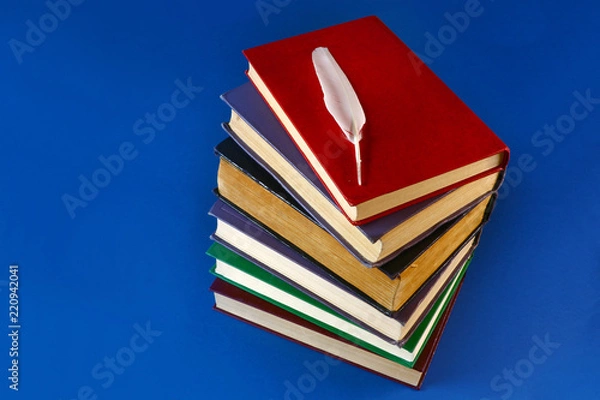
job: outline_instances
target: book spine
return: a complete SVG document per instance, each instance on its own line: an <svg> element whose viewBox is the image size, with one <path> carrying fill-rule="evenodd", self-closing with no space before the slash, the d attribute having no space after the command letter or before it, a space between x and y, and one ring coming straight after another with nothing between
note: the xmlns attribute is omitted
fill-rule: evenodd
<svg viewBox="0 0 600 400"><path fill-rule="evenodd" d="M486 224L488 222L495 207L498 195L497 192L493 192L490 197L490 200L487 206L483 216L482 225Z"/></svg>
<svg viewBox="0 0 600 400"><path fill-rule="evenodd" d="M504 168L499 171L499 175L497 180L492 190L493 191L498 191L498 190L501 186L503 184L506 173L506 168Z"/></svg>
<svg viewBox="0 0 600 400"><path fill-rule="evenodd" d="M482 227L480 227L476 232L474 236L473 248L472 254L479 244L479 243L481 236L482 231Z"/></svg>
<svg viewBox="0 0 600 400"><path fill-rule="evenodd" d="M406 307L410 305L411 303L422 291L427 289L431 281L435 280L438 276L467 244L471 239L475 238L475 242L478 241L481 230L481 224L477 229L468 236L444 262L415 292L399 309L392 311L389 316L396 319L400 319L400 317L403 313ZM465 263L472 254L477 244L474 243L469 250L468 254L460 261L461 265ZM444 284L444 288L458 272L461 268L457 268L457 270L452 274L450 279ZM427 313L422 314L416 326ZM433 306L433 302L428 308L429 309ZM398 291L394 292L395 297ZM399 281L397 288L400 284ZM394 297L392 299L393 302Z"/></svg>
<svg viewBox="0 0 600 400"><path fill-rule="evenodd" d="M265 326L259 324L249 319L247 319L239 315L231 313L225 310L221 309L214 305L213 310L218 312L266 332L300 345L329 357L335 360L339 360L368 372L401 384L413 389L420 390L422 385L424 372L422 373L417 384L411 384L402 380L382 373L368 367L339 356L326 350L325 348L315 346L315 345L292 338L284 334ZM435 337L436 345L438 341ZM444 324L447 322L443 320Z"/></svg>

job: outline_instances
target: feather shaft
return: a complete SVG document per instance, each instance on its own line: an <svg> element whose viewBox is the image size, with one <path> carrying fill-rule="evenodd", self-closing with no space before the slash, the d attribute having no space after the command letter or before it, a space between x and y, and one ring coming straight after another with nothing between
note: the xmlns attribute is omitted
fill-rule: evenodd
<svg viewBox="0 0 600 400"><path fill-rule="evenodd" d="M346 139L354 145L357 177L358 184L362 186L362 162L359 143L362 138L363 128L366 122L366 118L361 104L355 91L346 75L328 49L324 47L320 47L313 50L312 57L314 68L323 92L323 97L325 105L327 109L341 129Z"/></svg>

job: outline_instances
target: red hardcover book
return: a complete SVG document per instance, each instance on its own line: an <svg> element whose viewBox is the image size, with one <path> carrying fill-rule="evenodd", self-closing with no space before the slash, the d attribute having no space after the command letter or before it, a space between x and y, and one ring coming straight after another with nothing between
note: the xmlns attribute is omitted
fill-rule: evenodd
<svg viewBox="0 0 600 400"><path fill-rule="evenodd" d="M210 288L215 294L215 309L238 319L298 343L374 373L417 389L420 389L435 352L456 299L462 285L462 280L442 315L417 361L411 369L362 348L356 344L251 294L220 279L216 279Z"/></svg>
<svg viewBox="0 0 600 400"><path fill-rule="evenodd" d="M358 224L448 190L504 168L508 160L508 147L426 66L421 64L417 70L414 63L417 58L405 44L376 17L371 16L253 48L243 51L249 62L248 75L329 192L350 220ZM362 158L362 186L357 182L354 146L345 138L341 129L327 109L323 100L323 92L313 66L312 53L316 47L327 47L353 86L367 118L360 143Z"/></svg>

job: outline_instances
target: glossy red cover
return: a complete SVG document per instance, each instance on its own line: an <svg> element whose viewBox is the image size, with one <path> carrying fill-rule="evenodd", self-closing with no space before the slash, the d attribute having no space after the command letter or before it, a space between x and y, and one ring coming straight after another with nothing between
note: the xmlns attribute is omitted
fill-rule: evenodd
<svg viewBox="0 0 600 400"><path fill-rule="evenodd" d="M505 152L504 162L508 162L508 148L426 65L420 64L415 68L418 59L402 41L376 17L371 16L245 50L245 56L309 146L350 205L355 205L469 164L495 154ZM353 145L345 140L342 132L324 105L323 94L312 64L312 50L320 46L327 47L346 74L356 92L365 111L366 119L361 146L363 162L363 186L357 186ZM468 182L471 178L453 186L436 191L422 199Z"/></svg>

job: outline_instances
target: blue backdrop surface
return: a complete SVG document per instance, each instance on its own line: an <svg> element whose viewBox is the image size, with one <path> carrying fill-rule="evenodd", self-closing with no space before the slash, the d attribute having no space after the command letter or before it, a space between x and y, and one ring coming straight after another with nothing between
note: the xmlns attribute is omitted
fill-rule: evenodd
<svg viewBox="0 0 600 400"><path fill-rule="evenodd" d="M1 93L0 178L0 332L1 399L334 399L532 399L599 398L600 274L599 198L600 106L600 8L595 1L554 2L503 0L464 0L416 2L378 1L233 0L224 2L35 0L4 3L0 19L2 87ZM511 166L495 211L485 232L421 393L345 364L330 366L326 377L311 378L307 365L324 359L321 355L212 311L210 260L204 253L216 223L206 214L212 204L217 162L211 149L226 136L219 126L230 114L218 95L246 81L242 49L370 14L379 15L512 149ZM18 278L18 316L9 321L11 281ZM12 360L18 360L18 392L9 388ZM10 264L18 264L18 273L11 276Z"/></svg>

